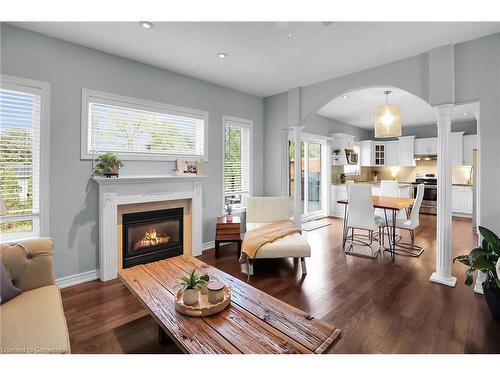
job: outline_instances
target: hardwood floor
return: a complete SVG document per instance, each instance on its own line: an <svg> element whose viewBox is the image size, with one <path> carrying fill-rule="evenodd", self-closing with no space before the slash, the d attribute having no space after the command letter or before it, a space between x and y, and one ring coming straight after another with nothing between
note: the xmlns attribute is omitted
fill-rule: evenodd
<svg viewBox="0 0 500 375"><path fill-rule="evenodd" d="M312 257L307 260L308 274L302 279L299 264L290 260L266 260L255 263L255 275L248 279L236 257L236 245L221 246L219 258L215 258L213 249L205 252L200 259L270 294L319 318L333 323L342 329L342 338L334 348L333 353L500 353L500 322L495 322L491 316L483 296L475 294L471 288L463 285L465 266L458 264L453 265L453 274L458 277L457 288L452 288L429 282L429 277L434 270L435 216L421 215L421 225L416 234L416 242L426 249L420 258L397 257L395 263L391 263L387 256L373 260L345 255L340 248L342 222L337 219L328 219L333 224L304 234L312 247ZM64 289L62 293L73 353L179 353L174 345L159 346L156 323L118 280L104 283L96 281ZM474 246L476 240L471 230L471 221L467 219L453 218L453 256L464 253ZM408 236L403 232L403 242Z"/></svg>

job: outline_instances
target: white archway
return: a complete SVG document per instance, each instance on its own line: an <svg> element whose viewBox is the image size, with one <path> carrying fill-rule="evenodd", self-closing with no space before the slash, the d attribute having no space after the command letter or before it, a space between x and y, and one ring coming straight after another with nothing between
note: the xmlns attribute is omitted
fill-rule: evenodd
<svg viewBox="0 0 500 375"><path fill-rule="evenodd" d="M452 276L451 271L452 262L451 245L451 164L450 156L451 114L454 104L448 104L432 106L426 96L421 93L425 91L417 92L411 88L400 87L392 85L371 84L348 88L339 86L335 87L330 94L324 93L318 97L315 103L308 103L306 106L302 101L302 89L298 90L298 100L297 105L299 109L299 115L300 121L294 125L307 127L308 123L317 112L327 104L339 97L353 91L376 87L394 87L407 92L413 95L429 105L434 110L436 118L436 122L438 130L438 173L439 177L438 192L438 205L436 251L436 271L431 275L430 280L439 283L450 286L456 286L456 278ZM302 110L306 108L311 108L303 115ZM479 115L477 120L478 134L479 136ZM300 170L295 170L296 176L300 175ZM477 182L480 182L480 174L478 174ZM319 88L324 91L325 87ZM478 203L476 207L480 207ZM479 221L479 213L477 217ZM289 106L291 102L289 99Z"/></svg>

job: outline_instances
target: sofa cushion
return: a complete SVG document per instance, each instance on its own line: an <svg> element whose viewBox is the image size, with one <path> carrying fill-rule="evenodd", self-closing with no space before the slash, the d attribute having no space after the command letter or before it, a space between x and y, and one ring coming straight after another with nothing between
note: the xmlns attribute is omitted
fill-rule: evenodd
<svg viewBox="0 0 500 375"><path fill-rule="evenodd" d="M268 243L262 246L258 251L256 257L261 259L270 258L302 257L311 257L311 247L301 234L297 233L279 239L271 243ZM246 227L247 231L259 228L269 223L246 223Z"/></svg>
<svg viewBox="0 0 500 375"><path fill-rule="evenodd" d="M59 289L54 284L28 291L9 301L0 306L0 322L1 328L0 353L70 353L70 346L68 332Z"/></svg>
<svg viewBox="0 0 500 375"><path fill-rule="evenodd" d="M22 293L22 291L14 286L5 268L1 259L0 260L0 305L7 302Z"/></svg>

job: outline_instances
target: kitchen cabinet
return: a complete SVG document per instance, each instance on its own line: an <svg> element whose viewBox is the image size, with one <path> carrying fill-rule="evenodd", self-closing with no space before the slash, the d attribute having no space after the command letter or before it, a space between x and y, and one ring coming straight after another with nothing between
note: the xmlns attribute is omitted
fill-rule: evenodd
<svg viewBox="0 0 500 375"><path fill-rule="evenodd" d="M436 155L437 153L437 138L418 138L420 139L415 139L414 148L415 155Z"/></svg>
<svg viewBox="0 0 500 375"><path fill-rule="evenodd" d="M384 166L385 164L386 157L385 150L385 142L380 142L382 143L374 143L374 156L373 158L375 167L376 166Z"/></svg>
<svg viewBox="0 0 500 375"><path fill-rule="evenodd" d="M374 165L373 158L373 152L374 142L370 140L365 140L367 141L361 141L360 144L360 165L363 166L370 166Z"/></svg>
<svg viewBox="0 0 500 375"><path fill-rule="evenodd" d="M473 207L473 197L472 186L466 186L452 185L452 211L453 215L460 216L468 216L472 215Z"/></svg>
<svg viewBox="0 0 500 375"><path fill-rule="evenodd" d="M472 166L473 162L473 150L478 148L477 147L477 135L464 135L463 138L463 164L468 166Z"/></svg>
<svg viewBox="0 0 500 375"><path fill-rule="evenodd" d="M411 166L411 167L415 166L415 161L414 157L415 151L415 136L406 136L402 137L399 137L398 147L399 149L399 166L405 166L403 167Z"/></svg>
<svg viewBox="0 0 500 375"><path fill-rule="evenodd" d="M331 185L330 209L330 216L343 218L344 216L345 205L337 203L338 200L343 199L347 199L347 184L341 184L339 185Z"/></svg>
<svg viewBox="0 0 500 375"><path fill-rule="evenodd" d="M360 144L361 162L361 166L384 166L386 157L385 152L386 142L377 142L369 140L365 141L361 141Z"/></svg>
<svg viewBox="0 0 500 375"><path fill-rule="evenodd" d="M389 166L399 166L400 164L400 154L399 141L388 141L386 142L385 143L385 158L384 165Z"/></svg>
<svg viewBox="0 0 500 375"><path fill-rule="evenodd" d="M450 139L451 161L452 166L459 166L464 164L463 161L463 136L464 132L452 132L451 135Z"/></svg>

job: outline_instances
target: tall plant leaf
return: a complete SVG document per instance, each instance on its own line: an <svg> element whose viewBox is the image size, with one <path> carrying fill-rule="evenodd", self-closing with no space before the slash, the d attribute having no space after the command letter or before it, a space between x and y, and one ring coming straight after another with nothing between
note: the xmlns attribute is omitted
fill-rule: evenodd
<svg viewBox="0 0 500 375"><path fill-rule="evenodd" d="M500 238L494 233L485 227L479 226L479 229L480 233L484 239L488 244L490 246L490 250L493 250L496 254L500 255Z"/></svg>

